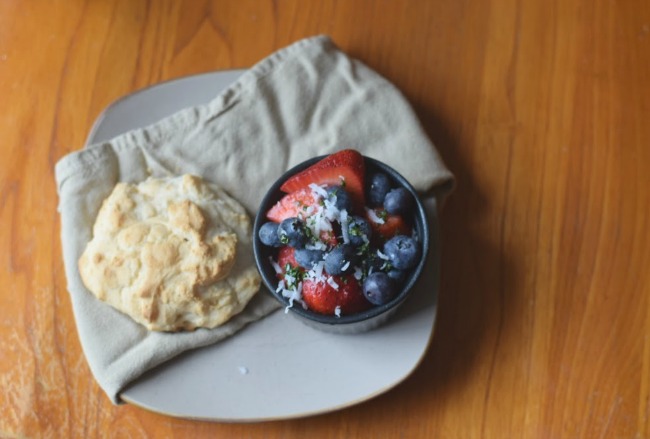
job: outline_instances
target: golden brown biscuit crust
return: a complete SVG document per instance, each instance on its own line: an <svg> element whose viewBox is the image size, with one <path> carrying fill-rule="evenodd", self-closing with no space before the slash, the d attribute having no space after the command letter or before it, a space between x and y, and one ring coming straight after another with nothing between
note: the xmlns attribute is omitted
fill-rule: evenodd
<svg viewBox="0 0 650 439"><path fill-rule="evenodd" d="M103 203L93 228L94 236L79 260L79 269L84 284L97 298L108 303L151 330L172 331L202 327L211 328L222 324L240 311L259 289L260 278L252 259L252 229L248 215L242 206L215 185L206 183L197 176L185 175L181 177L162 179L151 178L139 184L118 183L111 194Z"/></svg>

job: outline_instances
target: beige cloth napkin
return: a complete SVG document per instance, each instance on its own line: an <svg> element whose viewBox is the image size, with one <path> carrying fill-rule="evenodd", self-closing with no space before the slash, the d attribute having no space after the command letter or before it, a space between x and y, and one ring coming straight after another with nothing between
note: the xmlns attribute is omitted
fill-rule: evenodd
<svg viewBox="0 0 650 439"><path fill-rule="evenodd" d="M308 158L346 148L354 148L366 155L386 162L407 177L416 188L428 196L445 196L452 188L453 178L422 130L414 113L398 90L386 80L358 61L352 59L338 49L327 36L317 36L297 42L271 55L246 72L231 86L206 105L185 109L150 126L132 131L113 139L65 156L56 164L56 179L60 200L64 264L81 344L95 378L113 402L118 403L120 390L146 371L187 350L211 344L230 336L279 307L265 291L261 291L242 313L222 327L185 333L165 333L149 332L126 316L97 300L84 287L77 269L77 261L92 234L92 226L101 203L118 181L138 182L150 175L159 177L192 173L219 184L240 201L253 216L267 188L288 168Z"/></svg>

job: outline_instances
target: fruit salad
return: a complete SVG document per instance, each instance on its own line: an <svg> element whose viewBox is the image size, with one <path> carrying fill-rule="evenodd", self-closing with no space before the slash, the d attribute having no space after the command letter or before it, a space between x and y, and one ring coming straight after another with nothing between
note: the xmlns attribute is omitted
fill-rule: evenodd
<svg viewBox="0 0 650 439"><path fill-rule="evenodd" d="M415 200L408 190L398 185L387 175L381 172L366 175L363 155L354 150L343 150L326 157L310 167L286 180L279 189L286 194L266 213L267 221L259 229L258 236L262 244L278 250L269 258L278 278L277 292L287 299L290 307L298 303L305 308L320 314L339 316L357 313L390 302L399 292L409 273L418 263L422 255L421 245L413 227Z"/></svg>

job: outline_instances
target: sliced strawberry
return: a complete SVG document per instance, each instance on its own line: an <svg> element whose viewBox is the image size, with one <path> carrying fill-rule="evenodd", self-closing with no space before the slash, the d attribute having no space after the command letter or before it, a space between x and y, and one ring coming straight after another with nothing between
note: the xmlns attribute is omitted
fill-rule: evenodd
<svg viewBox="0 0 650 439"><path fill-rule="evenodd" d="M335 233L332 231L322 231L320 234L320 240L326 244L330 247L334 247L338 244L338 240Z"/></svg>
<svg viewBox="0 0 650 439"><path fill-rule="evenodd" d="M272 221L279 223L283 221L284 219L296 217L308 207L315 203L314 197L310 188L304 188L286 195L275 204L267 213L267 218Z"/></svg>
<svg viewBox="0 0 650 439"><path fill-rule="evenodd" d="M383 209L377 208L372 210L373 214L368 210L366 216L372 229L372 234L373 238L382 243L396 235L411 235L412 229L402 216L387 214Z"/></svg>
<svg viewBox="0 0 650 439"><path fill-rule="evenodd" d="M292 193L307 187L312 183L331 186L342 185L351 196L357 206L359 207L364 205L364 186L365 166L363 156L355 150L348 149L339 151L328 156L301 172L291 177L281 186L281 190L287 193Z"/></svg>
<svg viewBox="0 0 650 439"><path fill-rule="evenodd" d="M338 287L336 288L324 281L319 282L311 279L305 279L303 283L302 296L309 309L315 312L327 315L334 315L337 307L340 307L341 315L350 314L363 311L372 306L363 295L361 286L357 280L351 275L331 277Z"/></svg>
<svg viewBox="0 0 650 439"><path fill-rule="evenodd" d="M278 264L284 271L287 264L294 268L300 266L295 259L295 248L290 247L288 246L284 246L279 249L278 256Z"/></svg>
<svg viewBox="0 0 650 439"><path fill-rule="evenodd" d="M301 267L300 267L295 258L295 248L284 246L279 249L278 254L278 264L281 268L283 272L275 274L278 279L283 279L285 274L287 271L287 265L302 272L305 270Z"/></svg>

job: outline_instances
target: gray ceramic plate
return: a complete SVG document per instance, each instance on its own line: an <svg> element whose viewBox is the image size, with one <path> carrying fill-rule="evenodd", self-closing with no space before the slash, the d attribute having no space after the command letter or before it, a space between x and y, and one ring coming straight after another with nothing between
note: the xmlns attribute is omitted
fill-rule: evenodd
<svg viewBox="0 0 650 439"><path fill-rule="evenodd" d="M439 256L437 217L434 202L427 207L430 219L431 243L430 261L411 297L388 324L371 332L355 335L333 335L310 328L281 310L247 327L229 339L211 346L186 353L146 374L135 382L120 395L124 401L152 411L179 417L219 421L248 422L301 417L340 409L369 399L387 391L401 382L416 368L426 351L432 336L436 316ZM109 106L98 118L89 136L87 145L109 139L132 129L145 126L186 107L205 103L237 79L244 71L224 71L189 77L160 84L132 94Z"/></svg>

